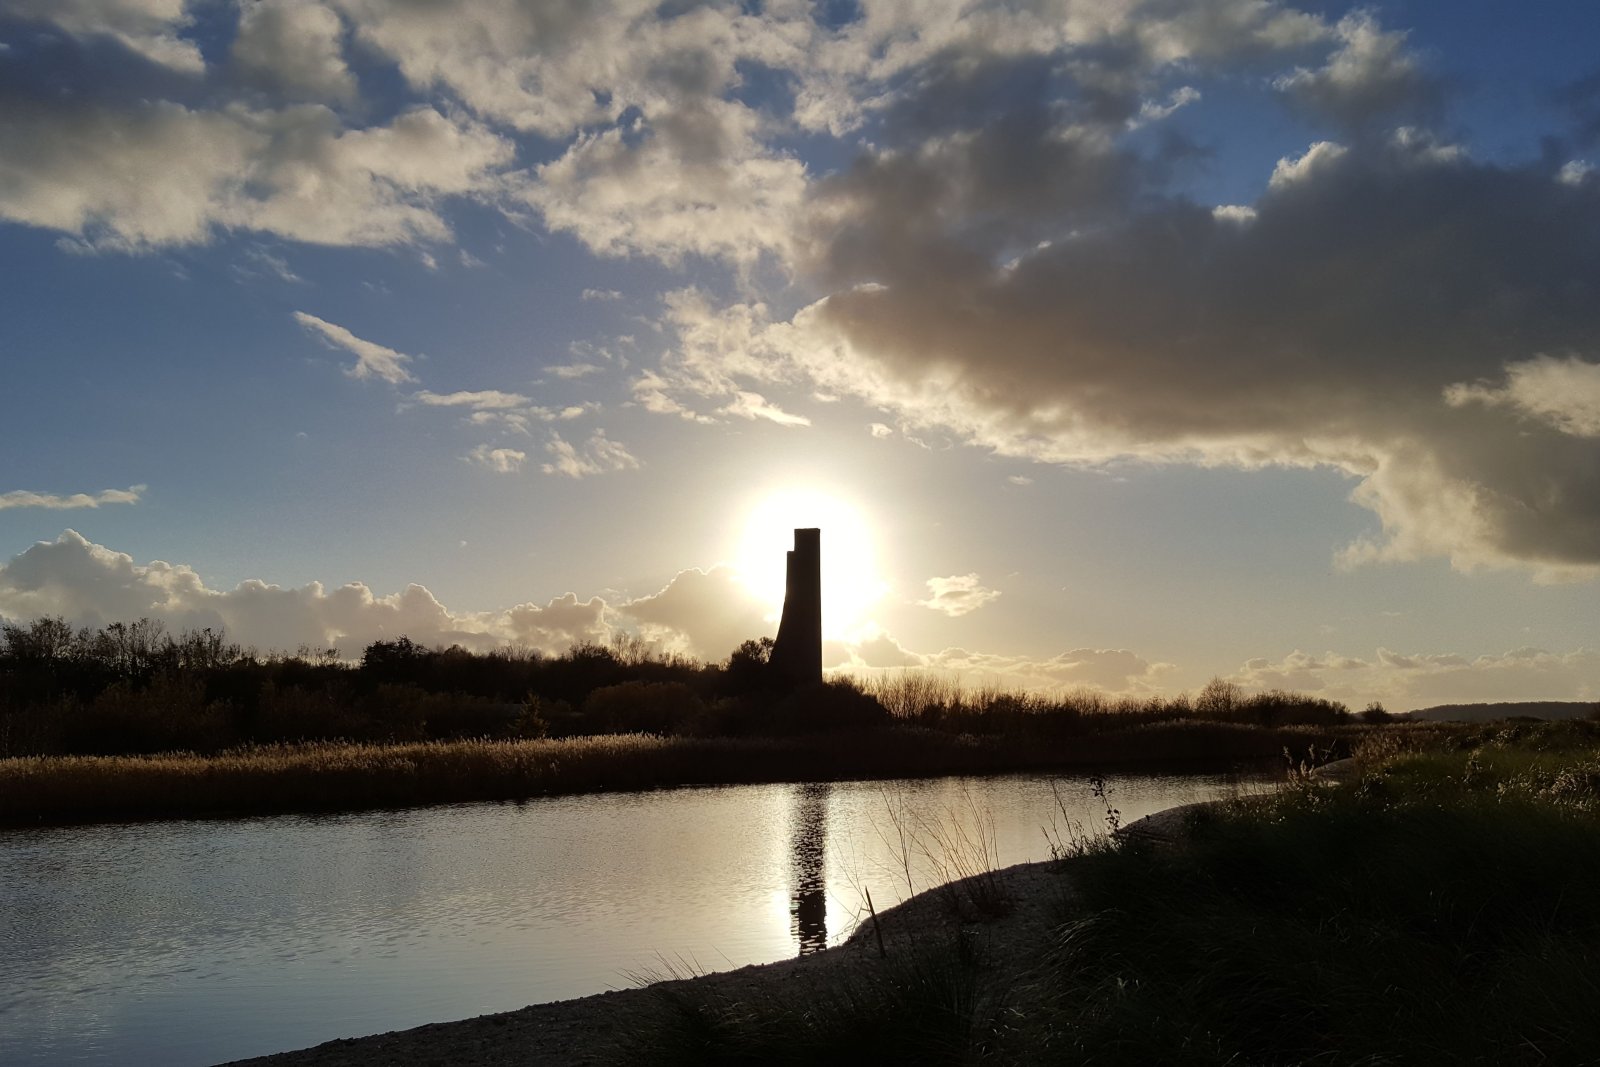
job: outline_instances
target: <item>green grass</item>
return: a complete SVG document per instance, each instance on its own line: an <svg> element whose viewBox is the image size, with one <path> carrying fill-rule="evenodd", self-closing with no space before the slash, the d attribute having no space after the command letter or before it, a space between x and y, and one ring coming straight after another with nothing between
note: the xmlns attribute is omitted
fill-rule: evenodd
<svg viewBox="0 0 1600 1067"><path fill-rule="evenodd" d="M1003 966L937 941L900 966L916 974L925 958L940 960L939 1001L953 1008L930 1017L926 988L889 972L874 986L799 1004L766 1000L733 1007L678 989L677 1021L653 1037L685 1062L828 1062L858 1051L885 1062L1123 1065L1146 1064L1600 1064L1600 766L1600 726L1591 722L1479 727L1473 731L1376 733L1360 753L1360 778L1336 789L1303 779L1276 797L1249 799L1206 811L1176 848L1129 840L1082 847L1068 862L1076 894L1062 904L1056 933Z"/></svg>

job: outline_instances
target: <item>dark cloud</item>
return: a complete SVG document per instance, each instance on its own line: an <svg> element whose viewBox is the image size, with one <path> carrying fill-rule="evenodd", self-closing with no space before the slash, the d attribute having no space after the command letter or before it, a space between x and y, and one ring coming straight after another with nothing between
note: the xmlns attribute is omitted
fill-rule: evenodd
<svg viewBox="0 0 1600 1067"><path fill-rule="evenodd" d="M1575 136L1580 145L1587 148L1600 144L1600 69L1564 88L1558 95L1558 101L1569 108L1573 119Z"/></svg>
<svg viewBox="0 0 1600 1067"><path fill-rule="evenodd" d="M896 170L899 182L844 179L825 190L837 229L816 261L841 290L813 310L816 322L838 333L858 363L831 366L834 381L896 404L934 374L942 385L936 422L961 413L979 443L1049 459L1089 461L1120 455L1235 463L1330 464L1364 479L1356 497L1383 516L1390 540L1357 555L1449 553L1461 564L1519 561L1556 567L1600 564L1600 441L1567 415L1446 401L1458 383L1502 379L1507 368L1545 353L1570 354L1584 367L1600 359L1600 183L1555 181L1547 167L1487 165L1421 134L1404 130L1387 141L1343 149L1326 143L1279 165L1270 187L1253 209L1226 216L1180 199L1128 207L1004 265L974 218L1008 216L1020 234L1031 217L1048 233L1056 204L1020 208L997 188L955 178L961 170L935 158L871 157L855 173ZM1009 147L1020 168L1062 166L1060 145L1041 130Z"/></svg>

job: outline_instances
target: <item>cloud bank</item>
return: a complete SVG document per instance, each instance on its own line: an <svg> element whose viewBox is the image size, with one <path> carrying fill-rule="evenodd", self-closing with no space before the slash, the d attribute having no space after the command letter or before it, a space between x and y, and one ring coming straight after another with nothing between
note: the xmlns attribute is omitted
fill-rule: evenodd
<svg viewBox="0 0 1600 1067"><path fill-rule="evenodd" d="M0 493L0 510L15 508L39 508L53 510L86 509L96 509L104 505L127 504L138 504L147 488L143 485L134 485L125 490L104 490L97 493L53 494L22 490L16 490Z"/></svg>
<svg viewBox="0 0 1600 1067"><path fill-rule="evenodd" d="M763 606L726 566L681 571L654 593L613 603L568 592L543 603L525 602L501 610L466 612L449 609L418 583L384 596L357 582L331 589L317 582L290 589L250 579L231 589L210 588L190 566L154 561L145 565L68 530L52 542L39 542L0 565L0 617L18 621L59 614L75 625L95 626L147 617L161 619L173 631L210 627L260 651L331 647L354 659L368 643L405 636L428 646L457 644L480 651L511 644L557 655L578 642L606 642L619 633L637 633L658 648L711 661L722 660L743 641L774 631ZM1394 710L1452 701L1600 699L1600 651L1584 648L1563 652L1526 648L1488 655L1403 654L1380 648L1370 656L1293 653L1278 659L1252 659L1228 677L1250 688L1288 688L1360 705L1377 698ZM1176 667L1126 649L1076 648L1043 659L951 648L927 654L909 650L880 630L850 644L829 643L824 650L827 668L869 675L910 668L941 672L969 683L1057 693L1086 688L1133 696L1169 692L1167 681Z"/></svg>

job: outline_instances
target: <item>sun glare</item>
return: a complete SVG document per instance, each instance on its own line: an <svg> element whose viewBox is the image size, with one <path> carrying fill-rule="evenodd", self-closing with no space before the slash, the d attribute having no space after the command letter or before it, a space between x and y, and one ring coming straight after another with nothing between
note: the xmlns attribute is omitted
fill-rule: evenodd
<svg viewBox="0 0 1600 1067"><path fill-rule="evenodd" d="M794 488L773 491L756 499L747 513L734 564L742 581L768 609L769 617L775 621L780 617L785 589L785 553L792 548L795 528L816 527L821 529L822 621L824 639L851 639L868 623L870 610L887 588L877 569L874 538L869 524L859 509L829 492Z"/></svg>

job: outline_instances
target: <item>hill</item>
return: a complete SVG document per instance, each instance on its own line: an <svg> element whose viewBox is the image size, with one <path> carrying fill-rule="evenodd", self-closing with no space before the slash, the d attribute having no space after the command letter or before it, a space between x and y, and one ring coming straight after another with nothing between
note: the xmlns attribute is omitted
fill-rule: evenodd
<svg viewBox="0 0 1600 1067"><path fill-rule="evenodd" d="M1426 721L1448 721L1479 722L1518 717L1528 717L1549 720L1582 719L1600 713L1600 703L1592 701L1526 701L1516 702L1461 704L1443 704L1410 712L1411 719Z"/></svg>

